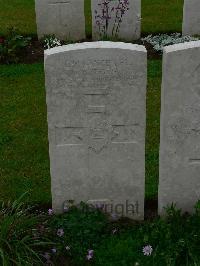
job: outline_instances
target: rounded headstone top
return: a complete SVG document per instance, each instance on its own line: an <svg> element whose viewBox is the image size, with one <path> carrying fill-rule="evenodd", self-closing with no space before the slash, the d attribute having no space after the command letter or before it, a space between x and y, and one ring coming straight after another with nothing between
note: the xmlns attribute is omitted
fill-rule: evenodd
<svg viewBox="0 0 200 266"><path fill-rule="evenodd" d="M134 44L121 42L120 42L100 41L96 42L88 42L80 43L65 45L49 49L48 49L44 51L45 59L49 56L55 54L60 53L77 50L92 49L116 49L129 50L141 52L147 52L145 47L141 45Z"/></svg>
<svg viewBox="0 0 200 266"><path fill-rule="evenodd" d="M170 45L166 47L164 47L164 53L167 53L179 51L189 49L196 48L200 48L200 41L192 41L190 42L180 43L178 44Z"/></svg>

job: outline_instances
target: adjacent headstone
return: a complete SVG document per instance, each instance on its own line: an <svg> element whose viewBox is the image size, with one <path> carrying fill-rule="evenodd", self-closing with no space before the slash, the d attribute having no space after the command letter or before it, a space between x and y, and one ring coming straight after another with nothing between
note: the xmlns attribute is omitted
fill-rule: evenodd
<svg viewBox="0 0 200 266"><path fill-rule="evenodd" d="M141 0L91 0L92 8L92 17L93 39L97 40L105 38L115 38L130 41L139 39L141 34Z"/></svg>
<svg viewBox="0 0 200 266"><path fill-rule="evenodd" d="M59 213L72 202L76 204L82 201L95 206L103 206L104 210L114 215L126 216L136 219L143 219L144 213L145 160L145 121L146 113L145 108L147 69L147 60L146 49L142 46L122 43L102 42L93 42L63 46L45 51L46 92L47 96L48 118L49 142L51 169L53 208L55 212Z"/></svg>
<svg viewBox="0 0 200 266"><path fill-rule="evenodd" d="M85 38L85 27L84 4L84 0L35 0L36 19L38 36L40 39L46 35L54 35L61 40L71 40L75 41L77 40L81 40Z"/></svg>
<svg viewBox="0 0 200 266"><path fill-rule="evenodd" d="M160 154L160 167L159 190L159 214L163 213L163 208L174 203L184 211L192 212L195 204L200 198L200 41L174 45L165 48L164 53L163 70L161 116L161 131Z"/></svg>
<svg viewBox="0 0 200 266"><path fill-rule="evenodd" d="M200 1L198 0L185 0L184 3L183 21L183 25L182 32L183 30L183 35L200 35Z"/></svg>

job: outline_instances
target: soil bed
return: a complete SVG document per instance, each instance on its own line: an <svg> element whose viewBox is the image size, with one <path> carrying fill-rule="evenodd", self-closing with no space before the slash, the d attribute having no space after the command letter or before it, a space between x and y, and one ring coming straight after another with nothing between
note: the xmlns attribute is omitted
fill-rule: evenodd
<svg viewBox="0 0 200 266"><path fill-rule="evenodd" d="M37 39L38 38L33 38L29 46L24 49L18 56L19 58L18 63L29 64L37 63L39 62L43 62L44 56L44 50L42 42ZM161 59L162 57L162 55L154 50L152 45L146 42L143 43L141 40L133 42L136 44L143 45L146 47L148 56L148 59ZM92 40L90 39L86 40L85 41L89 42Z"/></svg>

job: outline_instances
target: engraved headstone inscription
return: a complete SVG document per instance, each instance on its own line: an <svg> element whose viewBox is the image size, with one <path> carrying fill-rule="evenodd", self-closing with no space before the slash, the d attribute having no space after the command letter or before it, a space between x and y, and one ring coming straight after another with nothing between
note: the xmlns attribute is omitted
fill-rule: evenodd
<svg viewBox="0 0 200 266"><path fill-rule="evenodd" d="M169 46L164 49L163 73L162 92L161 122L160 163L159 194L159 214L164 213L163 207L173 203L183 210L191 213L195 204L200 198L200 41L186 43Z"/></svg>
<svg viewBox="0 0 200 266"><path fill-rule="evenodd" d="M145 158L145 121L146 113L145 109L146 96L147 62L146 49L142 46L122 43L102 42L74 44L51 49L45 51L46 94L47 98L48 124L52 187L53 208L55 212L62 212L67 201L77 204L82 201L95 206L103 205L104 210L113 214L130 217L137 220L143 219L144 213Z"/></svg>
<svg viewBox="0 0 200 266"><path fill-rule="evenodd" d="M84 0L35 0L36 19L37 25L37 29L38 37L41 38L47 35L54 35L58 38L62 40L74 40L72 41L80 40L85 38L85 27L84 4Z"/></svg>

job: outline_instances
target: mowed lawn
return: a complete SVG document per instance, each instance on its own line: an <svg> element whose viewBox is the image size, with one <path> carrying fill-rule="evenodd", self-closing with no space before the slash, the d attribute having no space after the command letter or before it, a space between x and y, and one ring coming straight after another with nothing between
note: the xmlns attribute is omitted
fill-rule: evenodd
<svg viewBox="0 0 200 266"><path fill-rule="evenodd" d="M148 33L167 32L181 32L182 24L183 0L142 0L142 34L145 35ZM35 11L34 10L34 0L0 0L0 34L6 34L6 27L14 26L18 28L20 32L26 35L36 35ZM91 36L91 21L90 0L85 0L86 29L87 37Z"/></svg>
<svg viewBox="0 0 200 266"><path fill-rule="evenodd" d="M0 66L0 139L0 199L16 199L25 191L31 190L31 201L45 203L50 202L51 198L48 147L45 94L43 64L34 64L32 65L20 65ZM147 115L147 134L146 157L146 196L151 198L156 196L157 192L158 168L159 121L160 99L161 67L161 61L149 61L148 72L148 83L147 104L148 108Z"/></svg>

